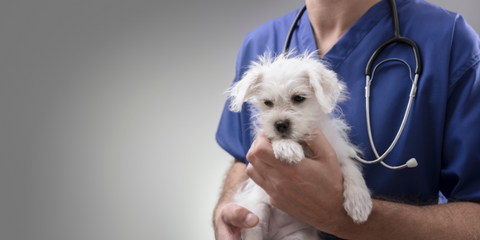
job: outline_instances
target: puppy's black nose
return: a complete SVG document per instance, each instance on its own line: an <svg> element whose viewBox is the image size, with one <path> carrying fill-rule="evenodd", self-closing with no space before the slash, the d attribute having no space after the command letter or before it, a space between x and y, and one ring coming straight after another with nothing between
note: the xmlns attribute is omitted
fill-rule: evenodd
<svg viewBox="0 0 480 240"><path fill-rule="evenodd" d="M274 125L278 132L282 133L286 133L289 130L290 126L290 121L288 120L279 120L275 122Z"/></svg>

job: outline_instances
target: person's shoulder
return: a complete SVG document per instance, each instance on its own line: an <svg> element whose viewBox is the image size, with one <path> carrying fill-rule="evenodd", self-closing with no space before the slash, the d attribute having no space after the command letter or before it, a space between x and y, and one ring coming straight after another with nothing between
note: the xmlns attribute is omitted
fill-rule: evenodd
<svg viewBox="0 0 480 240"><path fill-rule="evenodd" d="M267 47L271 51L275 51L279 44L283 42L294 19L300 9L299 7L298 9L269 21L262 24L246 34L245 39L244 37L243 47L252 48L254 49Z"/></svg>
<svg viewBox="0 0 480 240"><path fill-rule="evenodd" d="M262 55L266 52L276 53L277 52L281 52L283 47L284 42L291 25L300 8L289 13L264 23L247 33L244 39L237 58L237 72L241 74L245 66L248 66L252 61L256 60L259 55Z"/></svg>
<svg viewBox="0 0 480 240"><path fill-rule="evenodd" d="M296 9L296 10L284 15L271 20L262 24L248 33L246 37L251 38L260 37L272 33L280 31L285 31L285 27L289 28L299 10L300 9Z"/></svg>
<svg viewBox="0 0 480 240"><path fill-rule="evenodd" d="M445 36L446 33L456 34L455 31L460 31L461 35L466 35L473 40L478 40L478 35L473 28L469 25L461 14L450 11L444 8L422 0L399 0L400 2L398 9L399 14L405 14L411 20L409 24L415 25L417 29L428 28L434 30L439 35L441 34Z"/></svg>
<svg viewBox="0 0 480 240"><path fill-rule="evenodd" d="M437 5L433 4L423 0L396 0L399 2L398 5L398 11L406 10L410 11L414 11L418 13L427 17L430 17L446 19L454 19L456 14L457 14Z"/></svg>
<svg viewBox="0 0 480 240"><path fill-rule="evenodd" d="M408 24L405 28L416 29L416 36L422 38L420 41L427 45L433 46L449 55L451 76L450 77L451 81L455 82L467 69L471 67L480 60L480 38L476 31L470 26L461 14L450 11L443 8L427 2L423 0L404 0L399 7L399 14L406 13L411 18Z"/></svg>
<svg viewBox="0 0 480 240"><path fill-rule="evenodd" d="M447 10L441 7L427 2L423 0L397 0L398 4L398 13L400 21L406 22L406 26L401 28L405 29L409 27L423 32L426 30L430 30L435 33L443 35L447 33L452 31L458 14Z"/></svg>

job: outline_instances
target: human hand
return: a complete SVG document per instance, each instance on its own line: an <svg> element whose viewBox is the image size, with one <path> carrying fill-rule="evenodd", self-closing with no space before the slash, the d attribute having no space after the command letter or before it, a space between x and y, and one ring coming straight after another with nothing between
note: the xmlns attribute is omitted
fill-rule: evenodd
<svg viewBox="0 0 480 240"><path fill-rule="evenodd" d="M241 228L251 228L257 225L259 221L258 217L245 208L244 208L232 203L229 203L218 207L217 210L218 214L216 214L214 220L215 236L216 240L239 240L241 235Z"/></svg>
<svg viewBox="0 0 480 240"><path fill-rule="evenodd" d="M264 135L260 133L252 145L246 157L250 163L247 167L247 175L256 183L265 190L270 197L271 204L275 207L280 209L296 219L309 224L325 232L334 233L342 222L350 219L343 207L344 198L343 195L343 175L335 153L328 141L320 130L315 129L312 134L312 138L306 143L314 156L310 158L305 158L297 164L290 164L282 162L275 158L271 143Z"/></svg>

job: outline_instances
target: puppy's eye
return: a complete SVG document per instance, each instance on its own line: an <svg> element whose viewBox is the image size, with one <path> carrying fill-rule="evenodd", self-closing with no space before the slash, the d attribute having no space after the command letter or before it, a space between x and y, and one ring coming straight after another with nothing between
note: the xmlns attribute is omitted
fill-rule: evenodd
<svg viewBox="0 0 480 240"><path fill-rule="evenodd" d="M273 106L273 102L272 102L268 100L267 100L263 102L265 103L264 104L269 107L272 107Z"/></svg>
<svg viewBox="0 0 480 240"><path fill-rule="evenodd" d="M297 95L293 97L293 101L299 103L304 101L305 99L306 98L298 95Z"/></svg>

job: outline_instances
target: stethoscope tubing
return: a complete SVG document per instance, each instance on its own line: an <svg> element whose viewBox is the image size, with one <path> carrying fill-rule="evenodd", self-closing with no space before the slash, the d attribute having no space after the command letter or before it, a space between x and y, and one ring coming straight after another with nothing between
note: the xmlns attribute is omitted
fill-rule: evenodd
<svg viewBox="0 0 480 240"><path fill-rule="evenodd" d="M394 29L394 37L388 40L379 46L370 57L365 70L366 82L365 92L366 102L366 111L367 129L370 143L373 151L377 159L373 160L365 160L361 158L355 153L352 157L361 162L367 164L372 164L379 163L388 168L393 170L397 170L416 167L418 164L415 158L412 158L402 165L398 166L390 166L383 161L393 149L398 141L403 131L409 116L417 90L417 84L422 71L421 57L419 49L416 43L412 40L406 37L400 36L400 31L397 7L396 6L395 0L389 0L391 10L393 27ZM380 156L377 151L372 137L370 118L370 105L369 101L370 97L370 86L373 79L372 72L372 67L379 54L388 46L398 42L402 42L407 44L411 47L414 54L416 66L415 69L415 75L409 96L409 99L402 122L393 141L385 152ZM306 5L304 5L297 14L287 34L283 50L283 54L288 54L290 42L295 28L300 18L306 10ZM406 62L402 60L399 60L404 63L410 68ZM388 60L384 60L376 66L381 64ZM399 59L388 59L391 60L397 60Z"/></svg>
<svg viewBox="0 0 480 240"><path fill-rule="evenodd" d="M371 70L374 63L376 59L383 49L390 45L398 42L402 42L407 44L411 47L413 52L414 52L415 61L416 63L415 74L421 75L422 69L421 58L419 49L416 43L412 40L406 37L399 36L395 36L385 42L376 49L370 58L367 64L365 71L365 75L371 76Z"/></svg>

